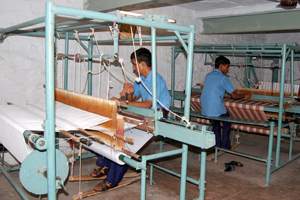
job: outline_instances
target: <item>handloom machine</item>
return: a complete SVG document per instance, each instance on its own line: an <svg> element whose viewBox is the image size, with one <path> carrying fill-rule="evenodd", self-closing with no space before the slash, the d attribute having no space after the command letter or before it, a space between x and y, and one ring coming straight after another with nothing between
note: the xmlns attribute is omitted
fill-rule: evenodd
<svg viewBox="0 0 300 200"><path fill-rule="evenodd" d="M88 142L75 137L66 131L74 128L65 128L59 125L57 113L64 113L65 106L60 112L61 104L68 104L71 108L92 112L93 117L88 117L88 121L98 118L100 110L109 115L110 121L103 122L109 129L110 134L108 139L100 133L94 139L111 146L110 151L115 150L115 143L127 141L123 135L124 121L136 122L135 119L123 117L118 118L116 113L131 113L131 117L140 116L143 122L138 124L141 129L151 131L154 135L170 138L183 143L181 149L146 156L142 156L141 160L131 159L135 154L125 150L121 144L121 148L116 148L123 153L117 155L118 162L124 162L142 171L141 176L141 199L145 199L146 191L146 179L147 161L168 156L177 155L182 155L181 174L177 174L166 169L159 168L181 178L180 199L185 199L186 180L199 185L199 199L204 199L205 181L206 150L215 144L214 135L204 127L199 131L189 122L190 112L191 92L191 88L193 65L194 35L194 26L183 26L167 23L168 19L166 16L146 15L147 16L130 17L122 15L117 11L113 14L90 11L57 6L52 2L46 2L45 17L40 18L0 30L0 36L2 41L11 34L34 36L45 36L46 55L45 59L46 85L46 98L45 109L46 117L44 121L42 135L38 136L30 130L36 130L28 127L19 130L29 140L35 144L36 150L32 153L27 149L27 155L23 155L20 177L23 186L30 192L37 194L47 194L49 199L56 199L56 190L62 188L69 170L67 159L59 150L55 149L55 132L59 131L72 138L74 142L83 143L89 148ZM151 41L153 82L153 99L156 99L156 42L162 40L179 40L187 54L187 66L185 106L183 122L162 119L162 112L157 110L157 102L153 101L153 109L145 109L124 105L119 105L114 101L107 100L90 96L92 87L91 74L88 74L88 95L79 94L67 90L68 62L68 40L77 40L86 51L88 55L77 55L88 58L88 67L91 71L93 58L111 59L118 60L119 56L118 46L119 42L127 42L132 40L118 40L118 24L127 24L151 28L151 38L143 38L144 41ZM96 20L107 23L115 23L113 44L114 52L105 56L93 55L93 46L99 41L93 41L92 37L71 35L69 30L96 28L103 27L103 23L96 23L69 28L64 27L90 20ZM65 70L64 89L55 89L55 36L65 40ZM201 148L201 156L200 179L196 180L187 177L188 144ZM55 15L81 18L59 24L55 23ZM174 32L175 36L156 37L156 29L170 30ZM23 198L28 199L22 191L14 182L2 166L2 171ZM23 28L45 22L45 29L41 28L23 30ZM81 133L91 134L84 128L80 128ZM88 41L88 48L78 39ZM69 120L76 120L76 113ZM58 36L58 32L65 33ZM92 107L93 103L99 107ZM152 171L154 165L151 165L151 175ZM109 141L114 137L114 142ZM42 110L39 106L36 110ZM97 120L95 124L101 124ZM13 125L19 125L15 121ZM40 186L45 186L42 190Z"/></svg>
<svg viewBox="0 0 300 200"><path fill-rule="evenodd" d="M227 56L233 61L232 66L242 66L244 70L244 80L240 79L244 86L243 88L236 88L237 93L241 92L243 93L248 92L252 93L251 99L247 100L242 99L238 100L232 99L225 95L223 102L227 109L231 117L221 119L225 121L232 122L232 129L240 130L244 132L268 135L269 139L267 151L267 158L263 158L231 150L228 150L215 147L215 163L217 163L218 150L225 152L245 157L266 163L266 175L265 184L269 186L270 180L270 174L276 171L299 157L300 153L293 155L293 143L299 140L296 130L295 123L299 125L299 103L297 103L299 86L294 86L294 62L299 56L299 46L294 43L288 44L223 44L209 45L211 44L195 45L194 53L203 53L205 56L204 64L214 66L214 61L217 56L222 55ZM190 112L192 121L195 121L201 124L210 124L209 119L219 119L215 117L208 117L201 114L201 105L200 98L203 84L197 83L200 88L192 88L191 107L195 110ZM272 70L272 81L267 91L263 85L263 88L257 78L252 61L253 58L261 58L261 63L258 63L258 69L269 65ZM183 51L183 47L173 46L172 52L172 77L171 102L172 110L179 113L183 111L178 107L174 107L174 100L184 100L184 93L175 91L174 87L175 67L175 60L179 53ZM280 163L281 143L282 138L289 138L289 153L288 158L284 161ZM276 152L273 166L272 167L273 137L277 135ZM290 60L290 84L286 84L286 73L287 69L286 64ZM245 58L245 63L236 63L235 58ZM262 59L274 61L270 64L262 64ZM250 86L250 74L255 80L251 82L256 86ZM278 73L280 69L280 81L278 81ZM275 91L276 85L279 90ZM231 69L230 73L235 69Z"/></svg>

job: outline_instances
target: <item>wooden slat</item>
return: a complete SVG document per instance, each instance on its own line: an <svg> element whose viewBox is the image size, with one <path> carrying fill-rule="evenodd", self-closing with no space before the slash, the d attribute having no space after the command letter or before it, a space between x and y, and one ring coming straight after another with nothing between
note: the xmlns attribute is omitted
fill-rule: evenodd
<svg viewBox="0 0 300 200"><path fill-rule="evenodd" d="M64 135L70 138L74 141L79 143L80 141L81 140L77 137L64 130L60 130L58 131L64 134Z"/></svg>
<svg viewBox="0 0 300 200"><path fill-rule="evenodd" d="M139 155L129 151L125 149L121 150L128 155L132 156L136 158L141 157Z"/></svg>
<svg viewBox="0 0 300 200"><path fill-rule="evenodd" d="M103 180L108 176L104 175L105 176L95 178L90 176L91 175L83 175L85 176L81 176L81 181L88 181L99 180ZM123 178L128 178L139 177L140 175L140 173L126 173ZM78 176L72 176L74 177L69 176L69 181L71 182L75 181L79 181L80 179L80 177Z"/></svg>
<svg viewBox="0 0 300 200"><path fill-rule="evenodd" d="M107 191L103 191L106 192L111 191L117 189L134 183L140 181L140 177L136 177L138 178L132 178L132 179L120 182L118 186L110 189ZM99 194L104 193L102 192L97 192L93 190L87 192L85 192L80 195L77 195L73 196L73 200L78 200L82 198L88 197Z"/></svg>
<svg viewBox="0 0 300 200"><path fill-rule="evenodd" d="M126 137L116 134L114 134L114 138L115 137L122 140L127 142L129 144L133 145L134 144L134 140L131 138Z"/></svg>
<svg viewBox="0 0 300 200"><path fill-rule="evenodd" d="M125 123L123 119L123 116L119 115L117 115L117 127L114 135L116 139L116 146L120 147L121 149L125 148L125 144L123 139L124 137L124 125ZM116 137L117 134L120 137Z"/></svg>

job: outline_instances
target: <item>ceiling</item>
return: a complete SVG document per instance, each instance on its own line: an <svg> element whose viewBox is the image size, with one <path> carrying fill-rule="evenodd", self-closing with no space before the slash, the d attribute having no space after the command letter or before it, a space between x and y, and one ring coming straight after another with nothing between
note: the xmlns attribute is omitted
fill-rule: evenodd
<svg viewBox="0 0 300 200"><path fill-rule="evenodd" d="M222 12L226 12L230 13L232 9L237 9L248 10L248 12L254 11L258 9L260 11L266 11L271 10L282 9L276 7L279 3L280 0L120 0L116 1L98 0L84 0L84 9L90 10L101 11L103 12L108 11L117 10L115 9L124 10L136 10L140 9L161 7L170 6L177 6L201 13L202 12L209 12L215 10L221 10Z"/></svg>
<svg viewBox="0 0 300 200"><path fill-rule="evenodd" d="M298 21L300 17L300 5L295 9L286 9L279 6L281 0L120 0L116 1L98 0L84 0L84 9L91 10L95 10L104 12L118 9L123 10L132 11L142 9L175 6L193 11L195 18L201 18L203 21L203 29L202 33L212 34L223 33L239 33L258 32L281 31L292 31L300 29L300 25Z"/></svg>
<svg viewBox="0 0 300 200"><path fill-rule="evenodd" d="M176 0L178 1L174 1L166 2L165 5L179 5L184 8L195 11L200 11L198 12L204 11L208 11L218 9L225 9L240 8L244 7L263 6L269 5L271 4L276 6L279 3L277 2L265 0Z"/></svg>

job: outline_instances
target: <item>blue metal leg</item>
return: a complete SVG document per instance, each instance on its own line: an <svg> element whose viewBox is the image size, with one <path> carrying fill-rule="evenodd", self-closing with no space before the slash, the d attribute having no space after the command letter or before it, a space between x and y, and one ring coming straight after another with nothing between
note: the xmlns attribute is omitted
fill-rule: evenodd
<svg viewBox="0 0 300 200"><path fill-rule="evenodd" d="M268 153L267 162L266 179L266 185L269 185L270 179L270 173L272 158L272 150L273 146L274 130L274 122L271 122L270 131L269 140Z"/></svg>
<svg viewBox="0 0 300 200"><path fill-rule="evenodd" d="M202 149L201 152L201 158L200 175L199 192L199 194L200 200L204 200L205 186L205 179L206 163L206 149Z"/></svg>

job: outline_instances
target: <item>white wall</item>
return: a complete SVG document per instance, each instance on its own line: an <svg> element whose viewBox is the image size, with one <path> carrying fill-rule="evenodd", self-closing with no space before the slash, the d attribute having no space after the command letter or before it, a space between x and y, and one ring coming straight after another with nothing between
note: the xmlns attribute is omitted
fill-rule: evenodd
<svg viewBox="0 0 300 200"><path fill-rule="evenodd" d="M0 78L0 104L5 104L9 102L16 104L35 103L44 98L44 90L43 86L45 82L44 38L29 37L21 36L9 36L0 46L0 65L1 69ZM195 25L195 44L212 44L261 43L292 42L297 42L299 38L298 33L280 34L245 34L237 35L233 34L221 35L204 35L200 34L202 27L201 16L227 14L217 10L212 12L200 13L181 8L180 6L171 6L167 7L155 8L140 10L134 12L145 14L167 15L170 19L175 19L179 25ZM45 1L37 0L29 0L25 1L17 0L6 1L1 4L1 17L0 26L4 28L30 20L44 16ZM171 44L181 44L174 41L170 41L157 44L157 57L158 71L165 79L170 90L171 80L170 74L171 66ZM204 54L194 54L194 63L193 86L197 83L204 81L205 75L212 70L212 66L208 65L204 65ZM119 92L121 91L124 80L120 65L117 61L111 64L111 70L117 74L118 78L110 77L110 83L111 89L109 98L113 96L119 97ZM184 90L185 84L186 56L182 53L176 58L176 90ZM133 75L132 68L129 57L133 49L132 43L121 44L119 50L120 58L124 59L124 68ZM85 80L86 71L83 63L81 63L81 85L79 90L78 82L79 70L79 64L77 61L76 66L76 71L77 77L75 91L82 91ZM101 85L100 96L106 98L107 94L108 76L106 71L101 73ZM82 8L83 4L82 0L75 1L67 0L56 1L55 4L76 8ZM70 58L69 65L69 70L70 76L68 84L70 90L74 90L74 61ZM61 59L57 61L57 72L56 87L62 87L61 71L62 65ZM257 67L256 71L259 79L270 80L270 70L261 70ZM99 75L93 75L93 95L98 96ZM70 41L70 54L81 53L79 45L74 41ZM96 33L96 39L110 39L111 37L108 27L102 33ZM64 40L56 39L56 53L64 53ZM113 53L113 46L100 45L101 54L109 54ZM243 73L244 68L235 67L231 67L230 74L238 76ZM142 36L150 36L150 28L142 28ZM232 57L230 59L232 63L245 62L242 58ZM172 34L158 29L157 36L162 36ZM93 71L99 71L99 63L95 62L93 66ZM238 82L234 77L230 77L235 86L239 86ZM249 10L241 9L233 11L233 13L247 12ZM151 49L150 42L143 42L143 46ZM260 11L261 7L253 7L252 11ZM94 48L94 55L98 54L96 46ZM138 42L135 42L136 48L140 48ZM297 67L294 72L298 74L299 67ZM91 33L79 33L86 35ZM138 37L137 32L135 37ZM260 62L260 60L254 62Z"/></svg>
<svg viewBox="0 0 300 200"><path fill-rule="evenodd" d="M0 99L0 104L5 104L9 102L16 104L36 103L44 98L44 90L43 86L45 83L45 45L44 38L21 36L8 36L0 46L0 92L1 90ZM28 0L24 1L20 0L1 1L1 9L0 16L2 20L0 22L0 27L5 28L44 16L45 14L45 4L46 0ZM82 8L83 6L82 0L78 0L74 1L70 0L55 0L54 2L59 5L77 8ZM36 26L44 26L44 24L40 24Z"/></svg>

